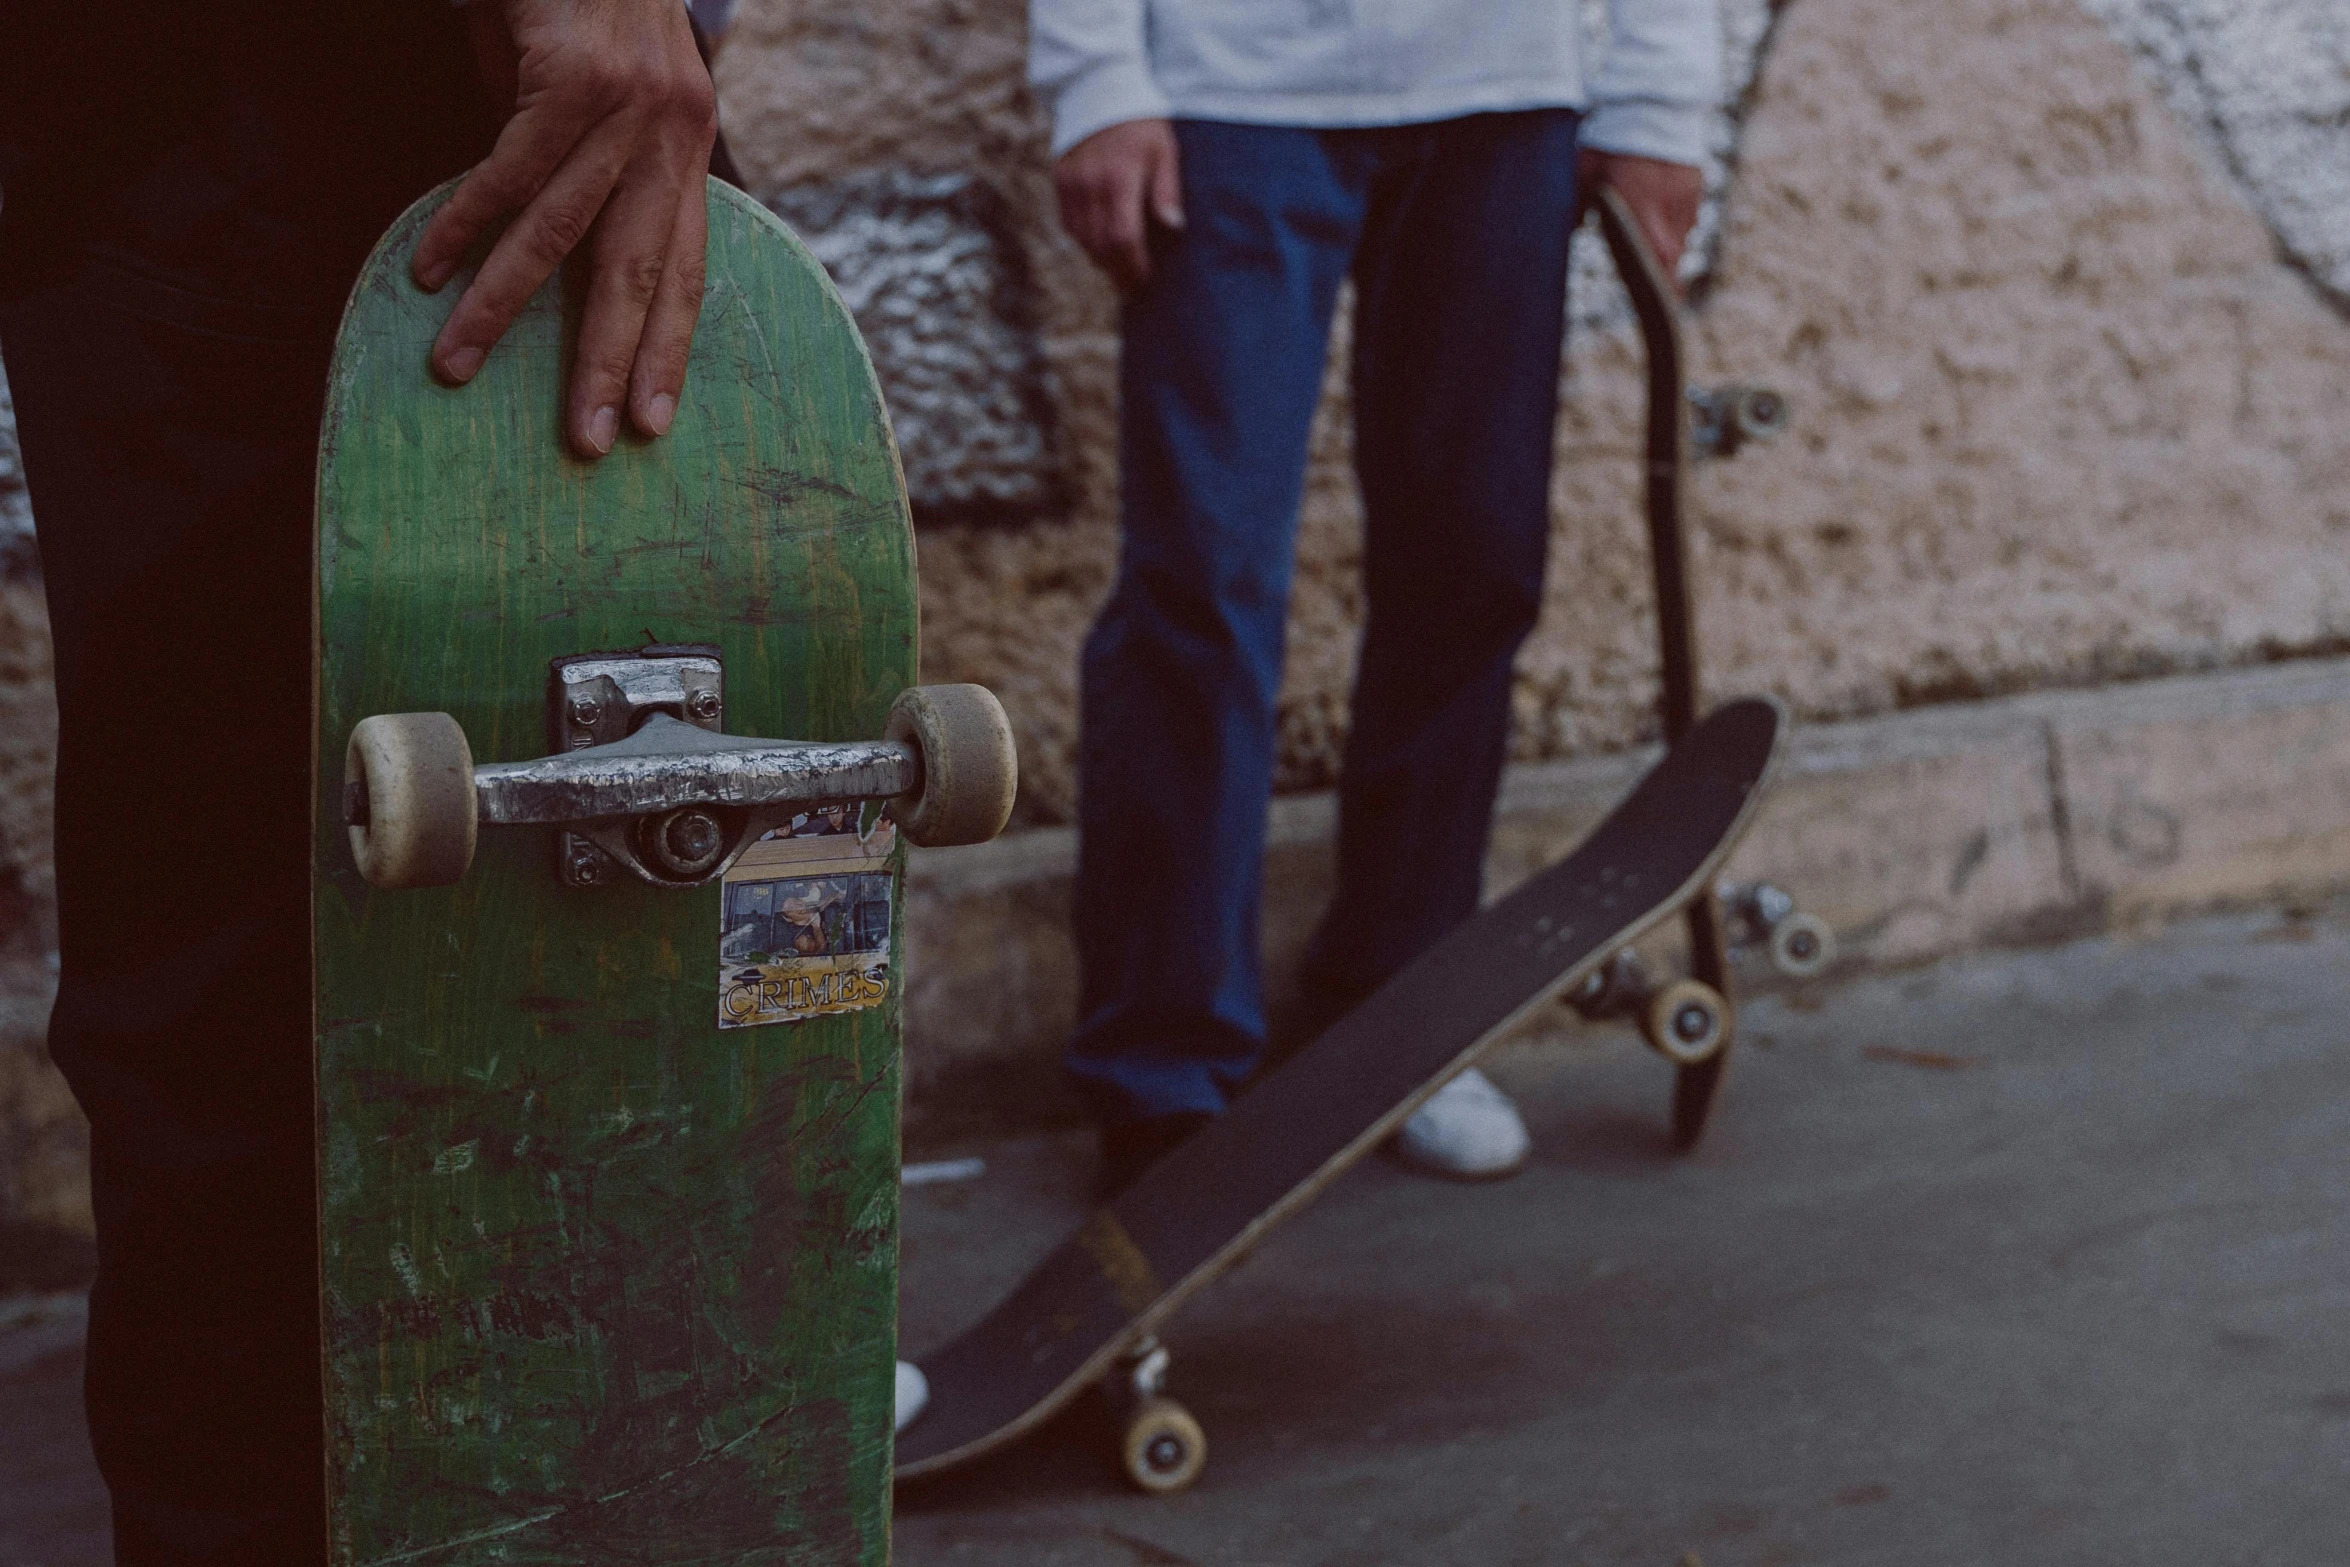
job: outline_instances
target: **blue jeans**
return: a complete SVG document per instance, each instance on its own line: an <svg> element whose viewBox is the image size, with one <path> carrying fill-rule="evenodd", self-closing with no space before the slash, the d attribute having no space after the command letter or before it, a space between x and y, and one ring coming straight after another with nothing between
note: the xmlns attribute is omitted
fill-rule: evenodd
<svg viewBox="0 0 2350 1567"><path fill-rule="evenodd" d="M1121 373L1122 555L1117 583L1082 652L1079 866L1075 913L1082 972L1080 1021L1067 1052L1068 1071L1104 1123L1221 1109L1266 1048L1257 916L1284 636L1306 449L1341 280L1356 282L1353 375L1358 477L1364 502L1366 623L1341 781L1338 890L1307 960L1308 995L1323 1017L1345 1009L1474 909L1508 727L1511 663L1540 606L1574 184L1575 114L1545 109L1407 126L1333 130L1179 122L1186 229L1160 238L1151 282L1126 303Z"/></svg>

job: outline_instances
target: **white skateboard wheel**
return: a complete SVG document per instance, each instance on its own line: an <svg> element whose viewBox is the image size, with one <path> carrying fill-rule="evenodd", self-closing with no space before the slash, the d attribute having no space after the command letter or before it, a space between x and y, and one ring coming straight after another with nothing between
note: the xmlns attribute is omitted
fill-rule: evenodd
<svg viewBox="0 0 2350 1567"><path fill-rule="evenodd" d="M1196 1480L1204 1468L1207 1450L1204 1431L1194 1417L1177 1401L1162 1396L1143 1399L1127 1418L1121 1440L1121 1464L1130 1482L1148 1494L1168 1494L1186 1488Z"/></svg>
<svg viewBox="0 0 2350 1567"><path fill-rule="evenodd" d="M886 736L913 748L921 759L922 777L919 786L893 801L892 812L914 844L931 847L981 843L996 837L1008 819L1017 789L1018 768L1015 742L1005 712L992 692L972 683L909 687L892 704Z"/></svg>
<svg viewBox="0 0 2350 1567"><path fill-rule="evenodd" d="M445 712L374 715L355 725L347 748L344 801L351 848L360 873L372 885L384 888L413 888L450 885L462 878L474 854L478 828L472 757L463 729Z"/></svg>
<svg viewBox="0 0 2350 1567"><path fill-rule="evenodd" d="M1804 979L1820 974L1833 962L1836 954L1836 942L1832 929L1821 919L1805 913L1790 913L1771 926L1768 939L1768 958L1776 971L1789 978Z"/></svg>
<svg viewBox="0 0 2350 1567"><path fill-rule="evenodd" d="M1728 1002L1719 992L1697 980L1681 980L1660 989L1647 1001L1641 1016L1641 1031L1648 1044L1679 1066L1700 1064L1720 1052L1728 1040L1730 1026Z"/></svg>

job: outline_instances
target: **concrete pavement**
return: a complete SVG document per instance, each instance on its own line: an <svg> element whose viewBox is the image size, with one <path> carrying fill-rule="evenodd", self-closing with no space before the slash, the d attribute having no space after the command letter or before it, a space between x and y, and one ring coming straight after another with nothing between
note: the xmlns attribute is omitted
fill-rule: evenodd
<svg viewBox="0 0 2350 1567"><path fill-rule="evenodd" d="M1510 1047L1494 1074L1523 1099L1538 1147L1532 1169L1485 1188L1433 1184L1376 1161L1353 1174L1175 1323L1173 1389L1207 1425L1212 1456L1196 1490L1156 1501L1120 1489L1096 1418L1083 1407L1003 1457L901 1495L897 1557L906 1564L1590 1564L1594 1567L1973 1567L1982 1563L2305 1564L2350 1561L2350 913L2209 918L2148 937L1966 958L1749 1006L1746 1043L1716 1129L1693 1158L1664 1149L1665 1071L1624 1033L1562 1027ZM1070 1221L1091 1169L1084 1138L1047 1136L983 1146L984 1176L907 1194L905 1333L917 1353L989 1303ZM0 1567L101 1561L101 1521L72 1409L71 1318L0 1326Z"/></svg>
<svg viewBox="0 0 2350 1567"><path fill-rule="evenodd" d="M1749 1040L1713 1135L1686 1160L1663 1146L1664 1071L1625 1035L1563 1029L1510 1050L1494 1074L1522 1098L1538 1147L1533 1169L1491 1188L1440 1186L1376 1162L1357 1172L1175 1323L1173 1387L1209 1430L1210 1467L1194 1492L1154 1501L1118 1489L1098 1419L1081 1410L1019 1450L901 1497L898 1558L905 1564L1623 1564L1627 1567L1865 1567L2041 1563L2312 1564L2350 1560L2350 923L2262 914L2202 921L2151 939L1975 957L1748 1008ZM909 1193L905 1333L917 1353L1020 1270L1005 1234L1043 1246L1087 1166L1081 1139L1000 1148L980 1183Z"/></svg>
<svg viewBox="0 0 2350 1567"><path fill-rule="evenodd" d="M43 1294L0 1299L0 1567L102 1567L110 1561L107 1496L90 1455L81 1406L82 1341L86 1324L86 1300L78 1294Z"/></svg>

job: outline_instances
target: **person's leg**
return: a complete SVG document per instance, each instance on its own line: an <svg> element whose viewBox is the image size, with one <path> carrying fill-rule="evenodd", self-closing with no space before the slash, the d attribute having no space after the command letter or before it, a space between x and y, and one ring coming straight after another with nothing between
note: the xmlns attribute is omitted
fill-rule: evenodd
<svg viewBox="0 0 2350 1567"><path fill-rule="evenodd" d="M1364 182L1348 137L1287 128L1180 124L1186 227L1157 250L1153 280L1125 306L1121 387L1122 555L1116 587L1085 645L1081 668L1081 848L1075 914L1082 968L1081 1017L1066 1058L1072 1077L1109 1130L1214 1114L1259 1059L1264 1039L1258 948L1258 900L1285 622L1307 438L1321 383L1330 315L1360 229Z"/></svg>
<svg viewBox="0 0 2350 1567"><path fill-rule="evenodd" d="M1512 660L1540 609L1573 190L1575 115L1562 111L1477 116L1393 134L1394 157L1383 169L1358 264L1354 378L1357 466L1365 504L1366 625L1340 789L1339 888L1309 961L1308 982L1326 1014L1345 1010L1477 907L1492 804L1508 735Z"/></svg>
<svg viewBox="0 0 2350 1567"><path fill-rule="evenodd" d="M12 380L51 613L60 721L56 829L62 971L51 1045L90 1118L100 1266L91 1306L87 1390L94 1447L112 1493L120 1563L299 1563L325 1560L307 956L311 495L328 337L313 328L285 337L248 313L228 311L201 327L159 319L108 288L63 287L0 307L0 343Z"/></svg>

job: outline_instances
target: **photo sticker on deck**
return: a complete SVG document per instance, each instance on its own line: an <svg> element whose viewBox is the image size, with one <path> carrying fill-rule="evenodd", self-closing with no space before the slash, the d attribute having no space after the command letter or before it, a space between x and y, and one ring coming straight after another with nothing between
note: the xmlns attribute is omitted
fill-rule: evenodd
<svg viewBox="0 0 2350 1567"><path fill-rule="evenodd" d="M883 1003L891 994L894 824L845 807L806 814L755 842L723 876L718 1025L723 1028L787 1022L854 1011Z"/></svg>

